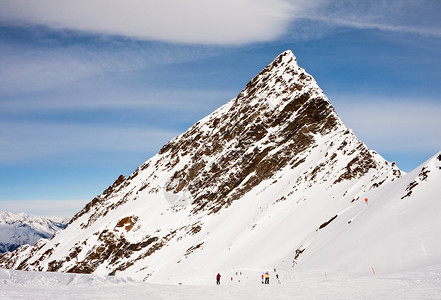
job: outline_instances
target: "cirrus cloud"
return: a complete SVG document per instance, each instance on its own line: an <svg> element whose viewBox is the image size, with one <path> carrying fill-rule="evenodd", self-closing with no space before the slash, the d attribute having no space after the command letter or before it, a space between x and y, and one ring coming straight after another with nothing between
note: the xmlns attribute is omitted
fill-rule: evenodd
<svg viewBox="0 0 441 300"><path fill-rule="evenodd" d="M86 153L94 151L98 151L102 152L109 151L132 152L155 152L166 142L179 134L176 131L153 128L145 128L141 129L132 127L111 126L79 124L77 123L72 124L64 123L60 124L47 122L6 122L0 121L1 132L0 130L0 165L16 163L18 161L30 161L44 157L55 155L71 153Z"/></svg>
<svg viewBox="0 0 441 300"><path fill-rule="evenodd" d="M354 0L341 0L339 1L323 1L322 5L318 5L306 18L312 20L318 21L343 27L363 29L374 29L391 32L397 32L439 37L441 36L441 22L439 16L441 9L441 4L439 1L423 0L403 0L399 1L377 0L364 1Z"/></svg>
<svg viewBox="0 0 441 300"><path fill-rule="evenodd" d="M348 127L353 128L357 136L371 147L376 150L383 153L389 153L394 151L411 152L427 152L434 153L441 149L441 134L439 130L439 117L441 113L441 105L437 98L431 101L419 99L391 97L384 98L374 95L347 95L341 94L333 103L336 107L337 111Z"/></svg>

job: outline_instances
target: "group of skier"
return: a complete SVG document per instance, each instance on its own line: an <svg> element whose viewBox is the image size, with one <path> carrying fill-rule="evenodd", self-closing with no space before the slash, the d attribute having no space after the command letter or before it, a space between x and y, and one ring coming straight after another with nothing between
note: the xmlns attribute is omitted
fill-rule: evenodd
<svg viewBox="0 0 441 300"><path fill-rule="evenodd" d="M269 272L266 272L261 275L262 283L263 284L269 284L269 281L270 277ZM221 275L219 272L216 276L216 284L219 285L220 285ZM280 282L278 274L275 274L277 280L280 285ZM274 272L276 273L276 268L274 268ZM233 281L233 277L231 277L231 281ZM240 275L242 275L242 272L240 272ZM236 271L236 275L238 274ZM240 280L239 281L240 283Z"/></svg>
<svg viewBox="0 0 441 300"><path fill-rule="evenodd" d="M261 275L262 283L263 284L269 284L269 278L270 280L269 272L265 272L265 273ZM276 275L275 275L278 282L280 284L279 276L276 272L276 268L274 268L274 273L276 273Z"/></svg>
<svg viewBox="0 0 441 300"><path fill-rule="evenodd" d="M269 277L270 279L269 274L268 272L265 273L261 275L262 280L262 284L269 284Z"/></svg>

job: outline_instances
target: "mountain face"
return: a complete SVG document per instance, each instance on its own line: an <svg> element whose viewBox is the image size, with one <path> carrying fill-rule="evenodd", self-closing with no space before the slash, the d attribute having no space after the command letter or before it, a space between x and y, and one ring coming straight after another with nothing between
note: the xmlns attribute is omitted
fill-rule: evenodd
<svg viewBox="0 0 441 300"><path fill-rule="evenodd" d="M66 219L53 217L49 218L34 216L30 216L24 213L16 214L8 212L0 212L0 254L8 251L12 251L21 246L27 244L32 245L42 238L45 239L52 237L57 231L65 227L69 220Z"/></svg>
<svg viewBox="0 0 441 300"><path fill-rule="evenodd" d="M55 271L119 275L157 282L212 282L213 273L237 270L296 266L309 251L309 245L337 220L342 212L356 205L363 205L365 195L400 178L402 174L395 164L386 161L374 151L368 149L342 122L312 76L299 67L291 50L280 55L247 84L240 94L164 146L159 153L142 165L128 178L121 175L112 185L74 216L69 225L50 240L42 240L34 246L25 246L0 258L0 266L24 270Z"/></svg>

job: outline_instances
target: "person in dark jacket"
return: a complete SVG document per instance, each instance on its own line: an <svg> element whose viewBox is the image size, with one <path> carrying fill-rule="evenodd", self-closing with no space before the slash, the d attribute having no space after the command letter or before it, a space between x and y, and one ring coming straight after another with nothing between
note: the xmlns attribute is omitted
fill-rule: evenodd
<svg viewBox="0 0 441 300"><path fill-rule="evenodd" d="M216 284L219 285L220 285L220 282L221 276L219 272L216 277Z"/></svg>

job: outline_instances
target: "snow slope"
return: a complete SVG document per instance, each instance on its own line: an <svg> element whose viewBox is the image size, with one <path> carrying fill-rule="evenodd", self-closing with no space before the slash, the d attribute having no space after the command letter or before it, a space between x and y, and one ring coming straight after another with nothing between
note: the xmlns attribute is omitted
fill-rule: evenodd
<svg viewBox="0 0 441 300"><path fill-rule="evenodd" d="M63 228L67 224L68 219L64 218L50 217L50 218L35 216L31 216L25 213L15 214L8 212L0 212L0 253L3 253L7 251L12 251L24 244L35 244L39 239L52 237L55 232Z"/></svg>
<svg viewBox="0 0 441 300"><path fill-rule="evenodd" d="M142 165L129 177L120 176L112 185L74 216L67 228L59 232L50 240L42 240L32 247L26 246L0 257L0 267L24 270L55 271L126 276L154 283L171 284L211 284L215 273L234 275L238 271L258 278L263 271L282 270L287 274L314 269L364 274L374 267L381 273L411 269L420 264L441 263L436 255L429 259L397 261L396 253L406 253L408 247L422 247L412 241L423 239L426 252L439 248L439 244L428 237L423 215L405 214L402 210L423 211L438 208L430 201L428 209L423 198L436 196L438 179L435 167L431 167L428 179L421 170L403 177L399 169L368 148L340 120L329 101L312 77L299 67L293 52L287 51L280 55L251 81L236 97L165 145L158 154ZM404 232L394 223L397 213L416 220L404 226ZM394 210L388 207L402 203L413 203ZM397 246L391 247L391 236L396 238ZM388 224L388 229L382 232L381 222ZM398 197L405 202L389 202ZM362 259L364 253L373 260ZM368 206L362 200L370 198ZM411 184L415 179L419 185Z"/></svg>
<svg viewBox="0 0 441 300"><path fill-rule="evenodd" d="M312 241L304 255L299 262L298 270L321 269L331 271L344 271L349 274L358 275L370 273L373 267L377 274L384 274L392 272L400 272L437 264L441 263L441 219L439 215L441 208L441 151L416 169L393 182L366 193L363 197L368 198L368 205L361 201L355 202L353 206L338 214L338 218L321 232L323 236Z"/></svg>
<svg viewBox="0 0 441 300"><path fill-rule="evenodd" d="M0 294L3 300L28 299L150 299L164 299L168 300L181 299L203 300L210 299L253 299L376 299L438 299L441 294L441 265L430 268L424 268L409 272L379 276L349 277L343 274L331 274L327 275L310 273L298 275L286 276L281 284L262 285L258 282L224 282L219 286L212 284L207 286L181 285L162 285L145 283L117 277L108 277L92 275L18 271L0 269Z"/></svg>

